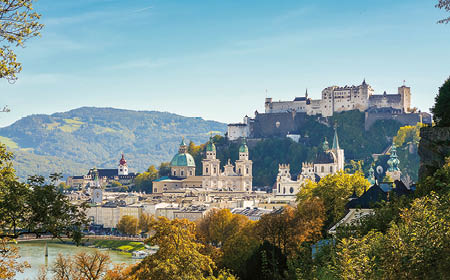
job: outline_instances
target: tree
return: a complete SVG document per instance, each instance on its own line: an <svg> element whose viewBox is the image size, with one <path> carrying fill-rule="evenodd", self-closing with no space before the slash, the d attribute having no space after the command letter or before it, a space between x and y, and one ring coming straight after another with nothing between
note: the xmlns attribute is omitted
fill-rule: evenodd
<svg viewBox="0 0 450 280"><path fill-rule="evenodd" d="M162 162L159 167L158 174L159 172L159 177L168 176L170 175L170 162Z"/></svg>
<svg viewBox="0 0 450 280"><path fill-rule="evenodd" d="M152 191L152 181L158 178L159 174L157 169L156 169L154 165L151 165L146 172L144 172L138 175L135 179L135 190L138 191L143 191L147 193L151 193Z"/></svg>
<svg viewBox="0 0 450 280"><path fill-rule="evenodd" d="M438 4L436 4L436 7L440 9L444 9L445 11L450 12L450 0L439 0ZM438 23L449 23L450 21L450 17L447 17L449 18L443 19L438 21Z"/></svg>
<svg viewBox="0 0 450 280"><path fill-rule="evenodd" d="M68 256L66 257L61 254L59 254L50 269L53 273L53 280L98 280L102 279L107 280L114 280L112 279L108 279L106 275L108 268L111 262L109 255L98 251L90 253L81 252L73 256ZM45 280L48 272L44 271L41 274L40 279Z"/></svg>
<svg viewBox="0 0 450 280"><path fill-rule="evenodd" d="M23 47L26 40L40 35L40 31L44 26L37 21L40 19L40 15L34 11L32 6L33 0L0 0L0 40L3 44L3 47L0 47L0 78L5 78L11 82L17 80L16 74L22 70L22 65L16 59L16 55L12 49L19 46Z"/></svg>
<svg viewBox="0 0 450 280"><path fill-rule="evenodd" d="M354 174L350 174L340 171L336 173L328 175L323 178L317 183L310 181L307 182L300 191L298 195L298 200L300 204L306 200L315 197L319 197L323 202L325 209L326 216L325 225L326 228L336 223L344 214L348 197L355 191L357 195L361 195L366 188L370 187L370 183L366 180L361 172L357 172Z"/></svg>
<svg viewBox="0 0 450 280"><path fill-rule="evenodd" d="M143 232L148 232L151 228L152 225L155 221L154 217L152 215L143 213L139 218L139 223L138 228Z"/></svg>
<svg viewBox="0 0 450 280"><path fill-rule="evenodd" d="M450 157L447 157L444 165L440 168L436 170L432 176L429 176L419 182L417 189L417 195L422 196L426 195L432 192L442 193L446 193L450 191Z"/></svg>
<svg viewBox="0 0 450 280"><path fill-rule="evenodd" d="M117 229L124 234L131 235L136 235L138 232L138 226L139 222L137 218L133 216L125 215L123 216L122 216L117 225Z"/></svg>
<svg viewBox="0 0 450 280"><path fill-rule="evenodd" d="M16 273L23 272L25 268L29 268L31 266L26 262L20 262L19 260L20 256L18 254L18 249L10 245L10 240L6 238L0 239L0 279L11 280L15 278Z"/></svg>
<svg viewBox="0 0 450 280"><path fill-rule="evenodd" d="M432 192L430 195L414 200L409 209L402 210L399 222L391 224L386 233L372 231L361 238L355 238L343 239L337 249L337 262L335 268L341 279L448 279L450 275L450 236L450 198L449 193L441 197Z"/></svg>
<svg viewBox="0 0 450 280"><path fill-rule="evenodd" d="M244 280L275 280L286 279L288 269L287 262L287 257L282 252L280 248L266 241L257 248L252 255L248 260L245 265L248 269L247 274L241 277Z"/></svg>
<svg viewBox="0 0 450 280"><path fill-rule="evenodd" d="M164 217L160 217L153 225L152 228L153 235L145 242L159 246L159 250L154 254L147 257L135 267L132 273L138 280L149 279L147 280L160 279L185 280L204 279L212 274L214 264L209 256L201 254L201 251L205 246L195 241L195 224L185 219L181 220L178 219L170 220Z"/></svg>
<svg viewBox="0 0 450 280"><path fill-rule="evenodd" d="M450 79L449 77L439 89L439 93L435 98L435 105L431 110L433 114L433 118L437 126L444 127L450 127L450 109L449 111L450 105Z"/></svg>

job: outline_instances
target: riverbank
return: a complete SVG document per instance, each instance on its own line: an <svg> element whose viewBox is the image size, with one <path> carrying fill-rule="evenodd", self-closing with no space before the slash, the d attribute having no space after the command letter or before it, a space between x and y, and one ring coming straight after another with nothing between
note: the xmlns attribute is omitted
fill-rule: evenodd
<svg viewBox="0 0 450 280"><path fill-rule="evenodd" d="M140 251L145 249L145 246L143 242L130 241L124 240L86 240L83 245L86 246L93 248L103 248L122 252L130 254L135 251Z"/></svg>

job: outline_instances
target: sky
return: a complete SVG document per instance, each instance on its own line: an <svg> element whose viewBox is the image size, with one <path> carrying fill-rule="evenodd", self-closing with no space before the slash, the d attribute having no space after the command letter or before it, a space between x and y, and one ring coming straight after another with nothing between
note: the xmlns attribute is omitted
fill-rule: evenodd
<svg viewBox="0 0 450 280"><path fill-rule="evenodd" d="M324 88L333 85L359 85L364 78L374 89L376 94L395 93L405 80L412 92L412 105L429 112L439 87L450 74L450 24L435 24L438 20L450 15L434 7L435 0L386 0L346 1L324 0L309 1L267 0L210 0L206 1L156 0L39 0L34 5L35 10L42 15L42 21L45 25L41 37L26 42L26 47L17 49L18 59L24 64L17 83L10 84L5 80L0 80L0 106L8 105L12 112L0 114L0 126L6 126L29 114L50 114L85 106L164 111L228 123L241 121L244 115L253 116L255 111L264 112L264 97L271 97L275 100L292 100L297 96L303 96L307 87L310 98L319 99Z"/></svg>

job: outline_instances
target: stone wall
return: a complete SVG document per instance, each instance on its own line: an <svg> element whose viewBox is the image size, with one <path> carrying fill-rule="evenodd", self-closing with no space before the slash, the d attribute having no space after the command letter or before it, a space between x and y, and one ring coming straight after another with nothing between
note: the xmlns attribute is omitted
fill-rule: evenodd
<svg viewBox="0 0 450 280"><path fill-rule="evenodd" d="M293 134L299 131L302 126L306 123L307 119L306 113L301 113L291 112L289 113L280 113L258 114L255 117L254 121L252 122L250 130L251 138L260 138L281 137L285 137L289 133Z"/></svg>
<svg viewBox="0 0 450 280"><path fill-rule="evenodd" d="M419 122L422 122L426 124L431 124L431 115L427 113L408 113L394 114L391 112L386 111L384 112L369 112L371 111L365 113L365 131L369 130L372 125L378 120L394 120L399 122L402 126L409 125L415 125Z"/></svg>
<svg viewBox="0 0 450 280"><path fill-rule="evenodd" d="M420 158L419 180L433 174L435 170L443 166L445 162L446 157L450 156L450 127L423 127L420 132L421 139L419 145L418 153Z"/></svg>

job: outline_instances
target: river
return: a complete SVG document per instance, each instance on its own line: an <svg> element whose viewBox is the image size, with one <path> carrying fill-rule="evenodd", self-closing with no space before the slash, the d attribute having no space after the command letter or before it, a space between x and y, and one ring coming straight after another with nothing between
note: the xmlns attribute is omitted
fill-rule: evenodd
<svg viewBox="0 0 450 280"><path fill-rule="evenodd" d="M29 241L25 242L21 242L15 246L19 247L19 252L22 261L27 261L31 266L31 268L25 270L24 273L16 275L16 280L34 280L38 274L40 267L46 264L44 253L45 251L45 241ZM80 252L92 252L98 249L64 244L54 241L50 241L48 244L48 268L53 263L59 253L63 254L64 256L73 255ZM125 263L130 264L134 263L138 260L132 259L130 255L116 251L101 249L102 251L107 252L110 256L112 263L115 264Z"/></svg>

